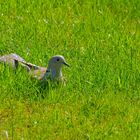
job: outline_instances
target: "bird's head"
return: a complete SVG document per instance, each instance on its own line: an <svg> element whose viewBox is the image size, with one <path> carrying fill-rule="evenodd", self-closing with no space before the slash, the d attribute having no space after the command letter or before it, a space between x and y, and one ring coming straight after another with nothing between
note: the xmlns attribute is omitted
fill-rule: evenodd
<svg viewBox="0 0 140 140"><path fill-rule="evenodd" d="M65 65L69 67L69 66L66 62L64 57L60 55L56 55L54 56L49 60L48 69L52 69L53 68L57 69L61 69L62 66Z"/></svg>

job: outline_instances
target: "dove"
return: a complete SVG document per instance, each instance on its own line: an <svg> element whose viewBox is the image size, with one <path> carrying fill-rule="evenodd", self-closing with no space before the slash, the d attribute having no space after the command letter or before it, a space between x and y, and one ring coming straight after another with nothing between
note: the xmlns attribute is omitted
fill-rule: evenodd
<svg viewBox="0 0 140 140"><path fill-rule="evenodd" d="M23 58L16 54L8 54L10 55L5 55L0 57L0 62L2 62L6 65L7 63L10 67L11 66L15 69L17 69L19 64L21 64L24 68L25 66L30 76L39 80L43 81L49 79L52 81L59 80L57 81L62 81L63 79L62 70L62 66L64 65L69 67L69 63L68 65L65 59L62 55L56 55L50 58L50 60L48 62L48 67L37 66L37 65L30 63L24 60Z"/></svg>
<svg viewBox="0 0 140 140"><path fill-rule="evenodd" d="M20 62L22 63L28 67L30 68L30 72L29 72L31 76L39 80L44 80L42 81L49 79L51 79L51 81L57 80L61 80L63 79L62 70L62 66L64 65L68 67L69 67L69 65L66 61L64 57L60 55L56 55L52 57L51 58L48 63L48 67L44 67L38 66L34 64L23 61Z"/></svg>

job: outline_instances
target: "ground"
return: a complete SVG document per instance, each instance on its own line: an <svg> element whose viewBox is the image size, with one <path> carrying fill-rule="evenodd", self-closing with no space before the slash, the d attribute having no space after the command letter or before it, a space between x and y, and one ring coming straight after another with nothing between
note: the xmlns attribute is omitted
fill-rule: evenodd
<svg viewBox="0 0 140 140"><path fill-rule="evenodd" d="M25 71L20 68L16 73L0 64L0 139L52 139L64 140L85 139L140 139L140 85L140 2L137 0L118 0L114 1L106 0L84 0L61 0L63 1L55 0L22 0L18 1L14 0L9 1L3 0L0 3L0 55L11 53L17 53L26 60L35 64L43 66L47 66L49 58L56 54L63 55L71 67L69 68L63 67L63 74L66 78L67 82L65 86L61 86L53 87L49 84L46 89L42 89L39 82L31 79Z"/></svg>

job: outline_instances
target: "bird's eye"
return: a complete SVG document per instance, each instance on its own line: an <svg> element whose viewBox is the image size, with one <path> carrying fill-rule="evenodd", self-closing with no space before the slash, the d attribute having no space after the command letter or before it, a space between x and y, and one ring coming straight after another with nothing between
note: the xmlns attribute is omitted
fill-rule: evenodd
<svg viewBox="0 0 140 140"><path fill-rule="evenodd" d="M56 60L59 61L59 58Z"/></svg>

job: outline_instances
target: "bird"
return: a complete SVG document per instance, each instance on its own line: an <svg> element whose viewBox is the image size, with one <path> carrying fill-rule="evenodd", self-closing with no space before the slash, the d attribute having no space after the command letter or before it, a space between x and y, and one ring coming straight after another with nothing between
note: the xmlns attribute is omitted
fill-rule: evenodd
<svg viewBox="0 0 140 140"><path fill-rule="evenodd" d="M36 64L29 63L25 61L21 61L21 63L22 63L28 67L30 68L30 72L29 72L31 76L39 80L44 81L48 79L50 79L52 81L59 80L57 81L62 81L63 77L62 72L62 66L64 65L68 67L70 67L70 65L66 62L65 58L61 55L56 55L52 57L51 57L48 63L48 67L43 67L35 65Z"/></svg>
<svg viewBox="0 0 140 140"><path fill-rule="evenodd" d="M50 58L49 62L48 63L48 67L44 67L33 64L24 60L23 58L16 54L8 54L10 55L5 55L1 57L0 58L0 62L4 62L4 64L13 65L11 66L15 69L17 69L19 64L21 64L24 68L25 66L28 72L31 77L37 79L41 81L45 81L49 79L52 81L61 81L59 82L63 81L64 78L62 74L62 66L64 65L68 67L70 67L68 63L66 62L65 58L61 55L56 55Z"/></svg>

